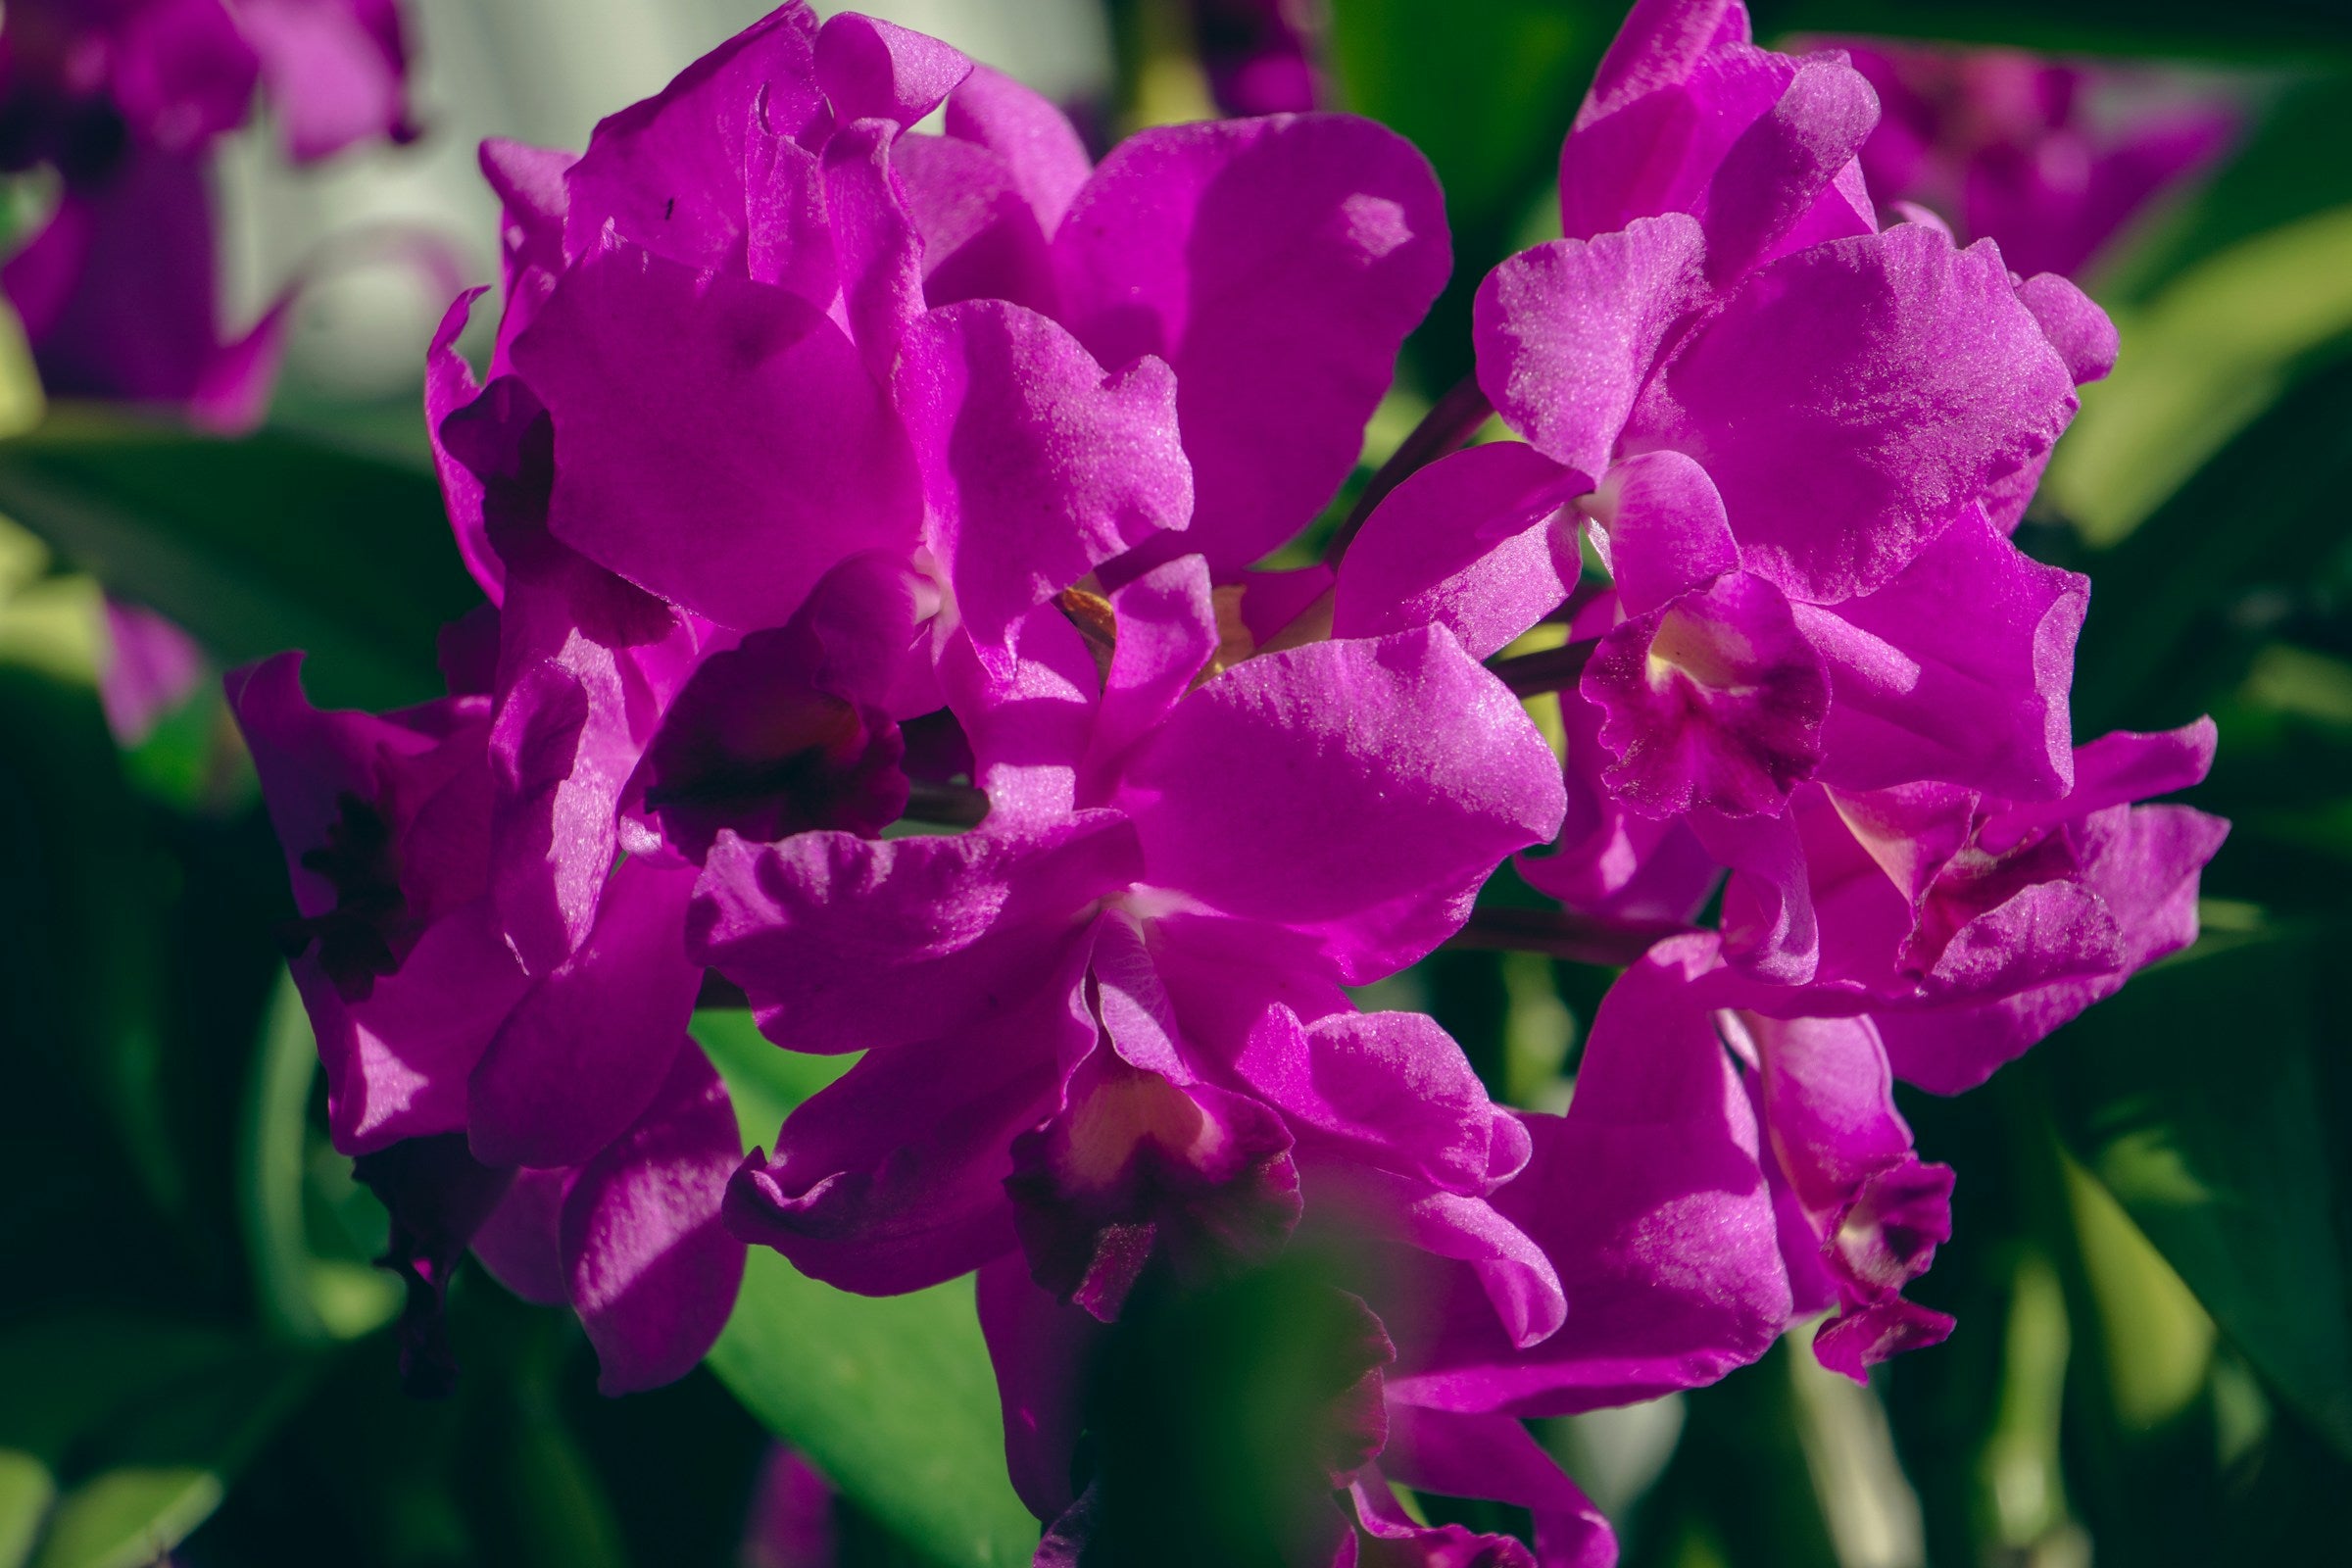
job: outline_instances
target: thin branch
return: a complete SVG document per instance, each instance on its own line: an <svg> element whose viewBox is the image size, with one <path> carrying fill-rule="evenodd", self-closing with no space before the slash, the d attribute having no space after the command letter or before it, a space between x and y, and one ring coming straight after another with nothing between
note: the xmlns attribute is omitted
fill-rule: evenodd
<svg viewBox="0 0 2352 1568"><path fill-rule="evenodd" d="M910 781L907 802L903 814L905 820L933 825L968 828L979 824L988 814L990 804L985 793L972 785Z"/></svg>
<svg viewBox="0 0 2352 1568"><path fill-rule="evenodd" d="M1561 910L1482 906L1475 909L1468 924L1445 945L1459 950L1531 952L1581 963L1617 968L1633 963L1657 942L1692 929L1675 921L1599 921Z"/></svg>
<svg viewBox="0 0 2352 1568"><path fill-rule="evenodd" d="M743 990L714 970L706 970L696 1002L697 1008L724 1009L748 1009L750 1004L747 995Z"/></svg>
<svg viewBox="0 0 2352 1568"><path fill-rule="evenodd" d="M1487 666L1516 695L1524 697L1565 690L1578 682L1596 646L1597 639L1588 639L1556 648L1499 660Z"/></svg>
<svg viewBox="0 0 2352 1568"><path fill-rule="evenodd" d="M1336 568L1349 544L1378 504L1414 472L1462 445L1493 413L1493 407L1473 376L1467 376L1443 396L1370 480L1326 549L1324 564Z"/></svg>

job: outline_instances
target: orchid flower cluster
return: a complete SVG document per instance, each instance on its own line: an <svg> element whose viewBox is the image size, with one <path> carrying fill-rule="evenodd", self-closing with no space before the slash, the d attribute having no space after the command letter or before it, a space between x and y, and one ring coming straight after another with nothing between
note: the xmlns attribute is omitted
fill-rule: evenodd
<svg viewBox="0 0 2352 1568"><path fill-rule="evenodd" d="M1043 1564L1117 1558L1121 1473L1094 1462L1087 1389L1107 1336L1141 1302L1309 1249L1346 1260L1328 1297L1329 1389L1279 1542L1282 1561L1612 1561L1609 1528L1522 1424L1706 1384L1825 1312L1815 1351L1851 1376L1952 1326L1901 1295L1948 1234L1951 1171L1918 1158L1890 1084L1964 1090L2195 932L2195 885L2225 824L2156 798L2203 776L2212 726L2072 743L2067 689L2088 583L2022 555L2009 536L2114 331L2077 287L1917 217L1884 227L1857 163L1879 104L1846 57L1760 50L1736 0L1642 0L1602 67L1561 156L1562 238L1510 258L1477 292L1475 383L1446 398L1314 566L1261 568L1330 506L1450 260L1440 188L1410 145L1368 121L1314 113L1145 129L1095 162L1052 104L929 37L790 3L600 126L580 156L493 141L481 165L504 204L502 308L482 377L455 350L480 290L459 299L430 349L427 408L457 544L488 603L443 637L447 698L387 715L313 710L290 654L230 677L300 907L287 939L327 1074L332 1136L389 1201L415 1298L413 1370L438 1374L431 1307L465 1248L517 1293L575 1310L615 1393L680 1376L725 1323L749 1243L850 1292L907 1293L975 1271L1016 1489L1046 1526ZM1350 1000L1448 942L1504 860L1561 907L1543 939L1630 963L1594 1018L1564 1116L1499 1106L1435 1020ZM745 1002L779 1048L860 1056L746 1158L724 1087L687 1029L705 988ZM1392 1484L1528 1507L1536 1547L1417 1519Z"/></svg>
<svg viewBox="0 0 2352 1568"><path fill-rule="evenodd" d="M2145 206L2209 169L2239 133L2238 118L2226 103L2177 82L2112 67L2065 63L2003 49L1953 50L1855 40L1842 45L1878 93L1882 117L1859 156L1872 192L1881 202L1916 202L1959 224L1968 236L1996 238L2011 266L2024 272L2081 272Z"/></svg>
<svg viewBox="0 0 2352 1568"><path fill-rule="evenodd" d="M237 428L261 417L284 336L284 299L242 335L225 339L217 314L214 220L206 165L213 146L252 117L258 88L268 98L289 155L304 164L376 137L405 141L415 134L406 104L407 52L397 0L11 0L0 39L0 171L53 170L59 185L55 206L31 240L0 269L0 286L23 320L45 387L52 393L183 406L211 426Z"/></svg>

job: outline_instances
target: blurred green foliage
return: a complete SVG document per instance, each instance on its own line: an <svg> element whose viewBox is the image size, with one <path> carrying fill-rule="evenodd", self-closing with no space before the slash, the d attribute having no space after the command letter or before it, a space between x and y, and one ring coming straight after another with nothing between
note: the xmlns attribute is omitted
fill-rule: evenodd
<svg viewBox="0 0 2352 1568"><path fill-rule="evenodd" d="M0 1112L0 1568L127 1568L169 1549L206 1565L733 1564L759 1465L780 1436L835 1480L848 1560L977 1568L1025 1560L1036 1532L1004 1481L995 1397L964 1283L892 1302L847 1298L760 1253L710 1365L668 1391L604 1401L577 1328L465 1270L452 1291L461 1392L432 1405L400 1395L386 1324L397 1297L368 1265L385 1221L326 1143L311 1037L267 933L289 910L280 862L217 691L208 686L135 750L118 748L100 712L101 586L180 620L222 664L300 645L323 702L385 706L436 691L435 629L473 602L422 463L355 450L305 410L250 440L222 443L103 410L41 411L19 342L0 336L0 575L1 1032L9 1086ZM1957 1166L1956 1235L1914 1294L1962 1320L1950 1343L1885 1367L1867 1392L1827 1378L1795 1341L1711 1390L1538 1431L1617 1517L1634 1565L2148 1564L2340 1560L2337 1501L2352 1492L2352 1046L2339 959L2352 919L2352 11L2333 0L1766 0L1760 32L1897 32L2227 66L2254 116L2227 169L2141 223L2091 281L2124 329L2122 368L2089 396L2021 539L2095 580L2077 674L2080 732L2220 718L2222 758L2192 800L2236 823L2206 882L2208 937L1964 1099L1905 1099L1925 1155ZM1424 397L1467 370L1467 300L1487 268L1544 227L1559 137L1623 8L1603 0L1333 0L1332 63L1346 105L1389 122L1426 150L1447 187L1457 273L1404 367ZM1276 1275L1217 1298L1145 1310L1111 1357L1118 1388L1163 1423L1106 1435L1114 1470L1189 1475L1223 1510L1167 1522L1169 1539L1228 1561L1270 1529L1255 1490L1312 1440L1294 1406L1315 1384L1305 1275ZM1434 1009L1501 1095L1556 1108L1607 972L1522 956L1448 951L1366 1002ZM770 1051L736 1012L696 1025L734 1089L748 1147L844 1064ZM1181 40L1123 7L1134 83ZM1507 1511L1420 1497L1426 1515L1524 1529Z"/></svg>

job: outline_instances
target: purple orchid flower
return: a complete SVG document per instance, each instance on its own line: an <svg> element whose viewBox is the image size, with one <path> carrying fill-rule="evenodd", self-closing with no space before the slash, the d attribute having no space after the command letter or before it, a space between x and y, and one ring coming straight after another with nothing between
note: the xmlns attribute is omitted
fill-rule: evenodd
<svg viewBox="0 0 2352 1568"><path fill-rule="evenodd" d="M2198 784L2212 765L2216 732L2210 719L2161 734L2113 733L2075 750L2075 787L2059 801L2026 803L1938 785L1860 794L1808 790L1795 810L1808 877L1800 894L1821 933L1823 962L1812 984L1789 996L1757 988L1753 1005L1769 1011L1871 1012L1898 1075L1940 1094L1970 1089L2144 967L2196 939L2198 875L2226 839L2228 823L2185 806L2132 804Z"/></svg>
<svg viewBox="0 0 2352 1568"><path fill-rule="evenodd" d="M570 1303L599 1352L608 1393L654 1387L691 1370L725 1322L742 1267L742 1248L719 1225L720 1198L741 1147L725 1090L682 1025L702 976L675 949L692 873L632 861L614 876L592 936L568 961L534 979L500 933L490 892L492 718L485 698L465 695L381 716L312 710L300 691L297 654L230 674L228 698L251 750L288 864L298 916L284 934L293 974L317 1030L333 1141L382 1193L396 1220L393 1261L412 1282L404 1357L424 1389L445 1383L450 1369L437 1338L437 1305L451 1265L469 1243L501 1278L531 1298Z"/></svg>
<svg viewBox="0 0 2352 1568"><path fill-rule="evenodd" d="M1870 189L1879 201L1921 203L1968 235L1995 239L2012 266L2025 272L2081 273L2142 209L2211 168L2234 139L2240 118L2225 105L2178 93L2118 120L2093 106L2131 78L2121 71L2053 62L2016 51L1897 45L1881 40L1838 40L1877 92L1883 116L1859 154Z"/></svg>
<svg viewBox="0 0 2352 1568"><path fill-rule="evenodd" d="M1512 1113L1533 1147L1526 1166L1486 1198L1490 1206L1553 1261L1570 1309L1545 1336L1518 1330L1475 1259L1400 1237L1362 1207L1328 1201L1312 1179L1299 1242L1356 1261L1327 1339L1337 1348L1326 1425L1301 1446L1305 1472L1292 1478L1297 1544L1284 1559L1303 1563L1462 1561L1596 1567L1616 1560L1609 1526L1529 1436L1521 1417L1579 1413L1702 1385L1761 1355L1793 1318L1836 1301L1816 1241L1792 1245L1773 1110L1750 1090L1756 1071L1730 1055L1692 983L1714 964L1708 939L1645 961L1603 1003L1567 1114ZM1115 1500L1075 1475L1106 1328L1039 1285L1020 1257L1004 1254L981 1267L979 1304L1004 1397L1008 1466L1025 1501L1052 1525L1040 1563L1073 1562L1114 1520ZM1396 1502L1391 1481L1449 1495L1513 1502L1534 1512L1537 1545L1414 1523ZM1869 1136L1852 1148L1837 1144L1802 1166L1809 1200L1838 1179L1839 1154L1873 1197L1900 1185ZM1846 1060L1819 1064L1794 1046L1777 1052L1775 1085L1795 1084L1832 1116L1844 1110ZM1881 1253L1854 1242L1872 1282L1887 1275ZM1886 1121L1883 1063L1873 1102Z"/></svg>
<svg viewBox="0 0 2352 1568"><path fill-rule="evenodd" d="M742 843L879 834L963 747L959 735L912 722L941 706L941 651L974 691L1005 676L1021 627L1061 588L1193 517L1195 463L1223 474L1233 569L1306 521L1345 471L1396 346L1442 281L1446 256L1435 183L1402 141L1356 121L1267 122L1159 139L1090 174L1069 126L1033 95L904 28L790 4L685 72L664 93L604 122L581 158L491 143L483 168L505 203L505 307L485 382L454 353L474 295L453 305L428 358L427 410L459 549L491 603L443 639L453 697L417 717L312 714L287 664L237 677L236 706L256 748L317 941L296 962L324 1043L341 1142L358 1151L462 1130L474 1161L519 1174L473 1240L491 1269L527 1296L572 1301L605 1350L612 1387L676 1375L710 1343L733 1294L700 1207L715 1139L700 1054L680 1044L702 972L684 954L684 890ZM1071 1204L1030 1204L1040 1255L1067 1246L1106 1310L1128 1282L1107 1234L1155 1236L1132 1260L1281 1230L1289 1134L1248 1097L1183 1076L1172 1106L1109 1052L1086 1067L1083 1099L1132 1121L1133 1169L1102 1170L1049 1129L1022 1152L1041 1192L1085 1189L1097 1216L1055 1240ZM1232 1161L1191 1195L1157 1154L1177 1118L1206 1108ZM1097 773L1184 689L1163 668L1107 702ZM1026 304L968 292L1027 237L1075 331ZM346 797L360 813L350 905L298 869L336 853L329 831ZM952 88L947 135L924 179L901 180L892 158ZM1005 823L1023 820L1033 769L997 766L981 779ZM676 1167L681 1199L665 1212L636 1172ZM1439 680L1491 682L1433 643ZM1311 493L1274 438L1330 470ZM1279 355L1298 371L1281 399L1256 378ZM1244 1171L1255 1196L1228 1213L1217 1196ZM970 200L1001 236L972 248ZM1186 645L1207 622L1134 636ZM1206 606L1207 581L1184 576L1183 608ZM420 815L418 769L448 800ZM1300 1004L1345 1007L1330 981ZM1266 311L1298 304L1274 343ZM1185 246L1206 224L1235 243ZM1125 368L1106 375L1085 334ZM1540 835L1516 831L1485 863Z"/></svg>
<svg viewBox="0 0 2352 1568"><path fill-rule="evenodd" d="M483 168L507 206L506 305L485 388L453 354L463 303L436 342L429 401L462 550L495 603L511 593L497 529L528 532L536 559L558 563L536 657L510 648L493 682L500 748L514 778L512 891L500 889L510 936L534 972L577 945L615 845L701 857L720 821L762 839L805 825L877 828L896 814L895 726L939 707L933 646L959 629L1000 664L1008 627L1096 567L1146 568L1134 548L1174 530L1235 571L1306 523L1346 473L1402 337L1434 296L1446 265L1442 209L1424 163L1394 135L1341 116L1148 132L1092 172L1072 128L1045 100L920 35L849 14L822 24L799 4L784 7L598 130L582 158L490 143ZM822 820L774 797L820 751L834 806ZM531 668L558 652L608 672L587 678ZM946 135L904 131L945 100Z"/></svg>
<svg viewBox="0 0 2352 1568"><path fill-rule="evenodd" d="M1196 47L1217 107L1228 115L1250 116L1313 110L1328 97L1316 58L1320 32L1315 6L1302 0L1194 0L1191 9Z"/></svg>
<svg viewBox="0 0 2352 1568"><path fill-rule="evenodd" d="M1577 581L1580 535L1611 573L1611 593L1573 610L1591 654L1558 680L1571 733L1593 738L1585 784L1594 803L1553 871L1563 890L1621 893L1637 846L1747 869L1756 889L1786 883L1800 860L1788 801L1806 783L1872 790L1930 779L2023 799L2055 799L2070 785L2066 688L2088 585L2028 559L2006 538L2084 381L2112 364L2115 334L2101 313L2061 277L2016 280L1987 244L1963 251L1920 223L1879 231L1853 158L1875 116L1869 84L1837 56L1795 60L1754 49L1738 4L1639 6L1604 64L1563 156L1566 238L1506 261L1482 286L1476 307L1481 387L1527 442L1479 446L1433 463L1391 493L1352 542L1335 597L1335 630L1356 636L1435 615L1488 656L1564 604ZM1738 923L1733 958L1776 982L1802 982L1819 960L1814 937L1785 898ZM1695 903L1679 875L1668 904Z"/></svg>
<svg viewBox="0 0 2352 1568"><path fill-rule="evenodd" d="M213 142L248 120L257 83L269 96L292 157L306 163L376 135L404 142L414 135L405 105L406 50L394 0L25 0L11 7L0 54L0 169L56 168L64 184L58 207L38 233L0 270L0 284L23 319L45 386L53 393L181 405L206 426L236 430L260 419L283 343L286 300L280 299L242 338L224 339L218 318L213 216L204 164Z"/></svg>
<svg viewBox="0 0 2352 1568"><path fill-rule="evenodd" d="M1318 1182L1430 1246L1475 1258L1523 1334L1557 1322L1549 1268L1479 1200L1525 1154L1515 1122L1494 1110L1451 1041L1415 1014L1357 1015L1341 991L1409 964L1456 928L1495 859L1551 832L1561 802L1555 765L1524 712L1440 630L1290 648L1227 666L1205 562L1192 557L1149 571L1109 597L1105 663L1058 606L1036 611L1019 626L1013 680L998 681L964 641L942 671L977 757L991 815L971 834L878 841L825 832L759 846L722 831L706 863L690 923L690 950L746 992L765 1033L792 1049L869 1054L788 1120L774 1156L750 1159L730 1195L731 1223L818 1278L869 1294L920 1289L1020 1247L1039 1286L1107 1321L1150 1265L1197 1278L1279 1249ZM1320 828L1336 820L1395 848L1367 858Z"/></svg>

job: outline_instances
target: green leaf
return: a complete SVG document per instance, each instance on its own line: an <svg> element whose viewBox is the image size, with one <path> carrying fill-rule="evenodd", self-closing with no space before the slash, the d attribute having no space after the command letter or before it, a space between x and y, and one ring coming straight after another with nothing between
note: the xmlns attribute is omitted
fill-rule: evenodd
<svg viewBox="0 0 2352 1568"><path fill-rule="evenodd" d="M1621 19L1622 9L1603 0L1463 0L1441 6L1418 0L1333 0L1332 55L1346 108L1380 121L1411 139L1431 161L1445 188L1455 268L1448 287L1414 341L1415 356L1433 393L1452 383L1470 368L1469 307L1480 280L1512 247L1525 219L1554 183L1560 145L1596 64Z"/></svg>
<svg viewBox="0 0 2352 1568"><path fill-rule="evenodd" d="M2308 58L2312 52L2352 53L2352 15L2333 0L2246 0L2221 7L2204 0L2073 0L2054 5L2045 0L1758 0L1751 6L1759 38L1772 38L1786 32L1889 35L1990 43L2071 53L2179 53L2220 58Z"/></svg>
<svg viewBox="0 0 2352 1568"><path fill-rule="evenodd" d="M0 1568L21 1568L28 1559L56 1496L55 1478L41 1458L19 1449L0 1448Z"/></svg>
<svg viewBox="0 0 2352 1568"><path fill-rule="evenodd" d="M2352 205L2320 213L2242 240L2191 268L2138 311L2116 310L2123 350L2113 376L2084 390L2082 413L2051 464L2044 491L2094 545L2120 540L2310 368L2333 356L2352 332Z"/></svg>
<svg viewBox="0 0 2352 1568"><path fill-rule="evenodd" d="M0 949L11 954L10 981L0 1001L0 1024L14 1047L40 1055L55 1076L77 1086L110 1122L124 1161L160 1213L183 1208L187 1184L167 1129L162 1075L160 886L170 873L144 811L123 785L119 758L74 638L96 623L98 595L87 579L49 577L0 599L0 732L11 740L0 752L0 807L16 830L0 853ZM0 1195L0 1210L38 1206L39 1193Z"/></svg>
<svg viewBox="0 0 2352 1568"><path fill-rule="evenodd" d="M57 1506L33 1568L139 1568L166 1555L218 1508L225 1494L220 1476L197 1467L137 1467L107 1471L68 1493Z"/></svg>
<svg viewBox="0 0 2352 1568"><path fill-rule="evenodd" d="M970 1278L899 1298L857 1297L807 1278L769 1249L753 1248L736 1310L708 1362L733 1393L770 1431L799 1449L848 1496L928 1558L949 1568L1011 1568L1032 1560L1040 1528L1011 1491L1004 1465L1000 1408L991 1364L977 1324ZM698 1013L694 1029L728 1083L749 1140L767 1141L790 1106L848 1067L848 1058L803 1056L761 1041L744 1011Z"/></svg>
<svg viewBox="0 0 2352 1568"><path fill-rule="evenodd" d="M2338 74L2294 82L2263 106L2238 147L2213 174L2135 226L2112 260L2103 260L2091 291L2108 306L2140 306L2192 268L2256 235L2352 202L2352 162L2341 155L2352 139L2352 80Z"/></svg>
<svg viewBox="0 0 2352 1568"><path fill-rule="evenodd" d="M2045 1049L2061 1134L2071 1151L2113 1196L2273 1389L2343 1453L2352 1456L2352 1277L2316 1055L2341 1046L2326 1034L2316 1004L2315 937L2297 932L2209 938L2190 953L2150 970L2060 1033Z"/></svg>
<svg viewBox="0 0 2352 1568"><path fill-rule="evenodd" d="M189 629L215 654L235 664L294 647L310 651L309 683L320 705L380 708L428 699L440 691L435 643L437 629L481 602L456 552L433 478L418 468L349 452L311 438L270 430L237 440L216 439L110 410L75 406L56 408L38 430L0 445L0 508L124 597L150 605Z"/></svg>
<svg viewBox="0 0 2352 1568"><path fill-rule="evenodd" d="M134 1568L171 1549L217 1508L237 1471L294 1407L318 1371L316 1360L281 1353L230 1334L166 1319L86 1313L21 1326L0 1337L0 1386L9 1392L0 1411L0 1447L57 1474L65 1485L41 1538L34 1568ZM0 1505L0 1529L13 1516Z"/></svg>
<svg viewBox="0 0 2352 1568"><path fill-rule="evenodd" d="M357 1338L386 1324L400 1309L401 1288L388 1273L315 1255L305 1234L304 1206L310 1127L306 1110L318 1067L315 1035L291 976L281 973L265 1019L246 1097L239 1142L240 1215L258 1306L270 1331L299 1344Z"/></svg>
<svg viewBox="0 0 2352 1568"><path fill-rule="evenodd" d="M952 1568L1008 1568L1031 1561L1040 1528L1013 1494L1005 1471L999 1402L968 1278L906 1296L868 1299L807 1279L772 1250L754 1248L737 1309L710 1357L710 1365L763 1425L800 1450L849 1496L925 1555Z"/></svg>
<svg viewBox="0 0 2352 1568"><path fill-rule="evenodd" d="M2352 486L2352 363L2339 363L2312 376L2246 428L2120 545L2071 563L2090 574L2096 587L2078 652L2072 710L2079 733L2093 734L2122 723L2143 729L2186 722L2240 679L2261 645L2231 613L2249 589L2303 585L2343 537L2342 498Z"/></svg>

